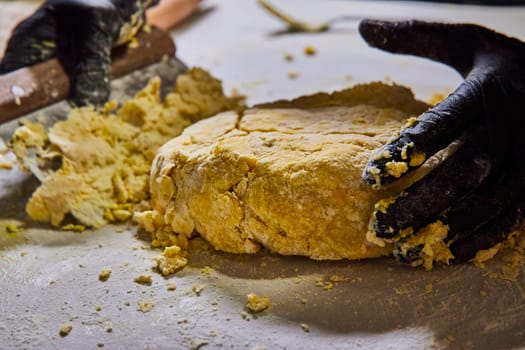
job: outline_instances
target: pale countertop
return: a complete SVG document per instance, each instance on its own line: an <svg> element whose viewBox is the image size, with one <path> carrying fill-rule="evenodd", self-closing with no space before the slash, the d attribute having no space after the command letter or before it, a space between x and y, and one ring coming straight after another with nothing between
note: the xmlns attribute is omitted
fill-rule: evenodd
<svg viewBox="0 0 525 350"><path fill-rule="evenodd" d="M516 349L525 347L525 278L522 272L517 282L486 278L483 271L471 265L435 269L431 273L398 265L387 259L357 262L317 262L302 258L284 258L265 253L254 256L235 256L202 249L193 254L187 269L167 279L154 273L152 286L136 285L132 278L149 271L153 263L150 259L158 253L147 248L148 242L134 236L137 228L125 226L120 234L115 226L80 234L58 232L28 222L27 241L15 242L0 237L0 336L2 349L95 349L99 343L110 349L412 349L442 348L451 349ZM283 25L262 11L253 0L205 0L202 7L213 9L187 22L173 32L178 49L177 56L188 65L201 65L223 80L227 91L235 89L247 94L250 104L319 91L328 91L367 81L384 80L410 85L421 99L427 99L432 93L451 91L460 81L459 76L447 67L420 59L391 55L367 48L356 32L357 22L340 23L329 33L269 36ZM278 6L300 18L314 22L345 14L366 17L409 18L480 23L525 40L525 8L488 8L417 2L331 1L280 0ZM15 209L1 211L0 218L18 217L24 221L23 205L36 181L15 170L0 170L0 207ZM0 1L0 47L8 23L32 8L33 4ZM272 304L267 311L244 319L241 314L247 294L252 292L270 297ZM155 305L150 313L136 312L136 303L141 300L153 301ZM73 331L63 339L58 334L59 325L66 322L73 324ZM98 282L99 271L109 267L114 271L107 282ZM302 54L306 44L315 47L318 53L311 58ZM345 278L330 289L323 289L334 275ZM199 296L191 291L193 285L205 287ZM285 52L295 55L294 62L284 62ZM177 291L166 291L167 282L177 284ZM297 72L298 78L290 80L286 74L291 71ZM204 266L214 267L210 273L202 270ZM303 331L302 324L309 326L309 332Z"/></svg>

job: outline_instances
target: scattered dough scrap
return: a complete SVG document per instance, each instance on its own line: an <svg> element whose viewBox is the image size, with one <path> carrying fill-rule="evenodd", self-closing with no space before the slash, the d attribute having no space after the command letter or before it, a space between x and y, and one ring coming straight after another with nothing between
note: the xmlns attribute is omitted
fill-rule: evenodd
<svg viewBox="0 0 525 350"><path fill-rule="evenodd" d="M197 285L192 285L191 288L192 292L196 294L194 295L200 296L204 289L204 287Z"/></svg>
<svg viewBox="0 0 525 350"><path fill-rule="evenodd" d="M49 176L33 194L25 208L32 219L58 226L70 214L83 224L93 227L99 227L111 222L127 221L131 216L135 205L148 197L148 188L150 164L158 148L167 141L180 134L185 127L198 120L222 111L238 108L241 98L225 98L220 82L201 69L194 68L178 78L175 90L167 96L163 103L160 99L160 78L152 79L149 84L132 99L124 103L121 109L115 110L116 102L108 103L105 109L97 111L92 108L73 109L66 121L57 122L47 133L42 124L26 121L16 130L12 139L12 148L22 165L31 148L36 149L41 159L61 159L61 167Z"/></svg>
<svg viewBox="0 0 525 350"><path fill-rule="evenodd" d="M313 46L309 45L306 45L304 49L304 54L308 56L312 56L316 54L317 52L317 51Z"/></svg>
<svg viewBox="0 0 525 350"><path fill-rule="evenodd" d="M304 255L316 259L358 259L391 254L392 246L379 247L366 240L367 225L375 204L379 199L390 196L408 184L417 175L401 180L398 187L393 186L386 190L374 191L364 184L361 178L362 169L374 150L380 146L411 117L425 110L427 105L414 99L410 91L400 86L371 83L333 94L319 94L290 101L282 101L246 110L242 115L234 112L224 112L188 127L183 133L160 148L153 162L150 181L151 208L135 215L136 222L152 234L154 245L168 246L198 233L219 250L234 253L254 253L264 247L282 255Z"/></svg>
<svg viewBox="0 0 525 350"><path fill-rule="evenodd" d="M421 258L411 264L414 266L422 265L427 270L431 270L434 262L439 262L447 264L454 258L448 246L444 241L448 232L448 226L439 221L429 224L418 231L417 234L409 235L408 238L398 247L402 252L412 247L422 246Z"/></svg>
<svg viewBox="0 0 525 350"><path fill-rule="evenodd" d="M270 298L266 296L259 296L253 293L251 293L247 295L247 302L246 306L252 313L256 313L261 312L267 309L270 305Z"/></svg>
<svg viewBox="0 0 525 350"><path fill-rule="evenodd" d="M15 235L23 231L23 222L17 220L11 219L0 219L0 235L4 235L7 234L11 235Z"/></svg>
<svg viewBox="0 0 525 350"><path fill-rule="evenodd" d="M154 306L154 305L153 301L144 300L141 300L137 301L137 311L139 311L145 313L150 312Z"/></svg>
<svg viewBox="0 0 525 350"><path fill-rule="evenodd" d="M134 282L135 282L139 284L147 285L151 285L152 284L152 280L151 275L147 274L149 275L140 275L134 278Z"/></svg>
<svg viewBox="0 0 525 350"><path fill-rule="evenodd" d="M165 276L172 274L177 271L183 268L187 263L187 258L184 256L185 252L181 251L180 247L176 245L172 245L164 248L164 250L162 254L154 258L157 264L157 269Z"/></svg>
<svg viewBox="0 0 525 350"><path fill-rule="evenodd" d="M60 326L59 331L59 335L62 337L66 337L71 331L73 327L71 323L65 323L61 325Z"/></svg>
<svg viewBox="0 0 525 350"><path fill-rule="evenodd" d="M24 228L24 223L20 221L13 219L0 219L0 247L5 247L18 244L25 242L26 238L23 233L25 229Z"/></svg>
<svg viewBox="0 0 525 350"><path fill-rule="evenodd" d="M100 272L98 277L100 281L104 281L103 282L108 280L112 272L113 271L109 268L105 268Z"/></svg>

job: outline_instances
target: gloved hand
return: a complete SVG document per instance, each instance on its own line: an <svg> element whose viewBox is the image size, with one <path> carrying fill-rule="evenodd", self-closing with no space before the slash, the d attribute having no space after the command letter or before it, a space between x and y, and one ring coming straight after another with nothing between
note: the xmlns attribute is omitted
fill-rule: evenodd
<svg viewBox="0 0 525 350"><path fill-rule="evenodd" d="M422 245L407 248L401 231L412 227L415 231L429 223L439 220L449 228L446 241L457 263L473 258L478 250L488 248L501 241L513 230L523 226L525 203L525 52L525 43L476 25L431 23L417 21L391 22L365 20L360 23L359 31L369 45L394 53L416 55L446 64L457 70L466 80L442 102L421 115L412 124L405 127L396 138L379 150L366 166L363 175L364 182L376 187L387 184L418 167L428 158L457 139L462 139L460 148L425 177L391 199L383 202L389 204L376 210L372 215L371 227L378 238L397 240L394 253L401 262L418 263Z"/></svg>
<svg viewBox="0 0 525 350"><path fill-rule="evenodd" d="M91 104L97 106L106 102L109 96L110 52L112 47L130 41L145 23L145 10L160 0L47 0L36 12L16 26L12 33L3 58L0 63L0 74L4 74L23 67L39 63L56 56L60 60L71 80L71 101L78 106Z"/></svg>

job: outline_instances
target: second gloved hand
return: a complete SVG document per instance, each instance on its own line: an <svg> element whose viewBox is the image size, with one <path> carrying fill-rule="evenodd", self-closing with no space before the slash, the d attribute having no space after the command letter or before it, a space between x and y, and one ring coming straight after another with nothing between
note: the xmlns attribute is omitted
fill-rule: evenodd
<svg viewBox="0 0 525 350"><path fill-rule="evenodd" d="M145 12L147 8L156 4L159 0L48 0L29 17L18 24L11 34L4 56L0 62L0 74L4 74L18 69L45 61L56 56L63 65L71 80L72 91L69 98L76 106L92 105L99 106L106 102L109 96L110 67L111 63L110 53L112 47L126 42L132 39L145 23Z"/></svg>
<svg viewBox="0 0 525 350"><path fill-rule="evenodd" d="M363 177L367 184L378 187L393 181L419 166L427 159L459 138L461 143L458 149L428 175L394 197L383 202L389 205L377 206L372 216L371 229L377 238L397 241L394 253L400 261L415 264L421 263L422 245L411 246L403 236L410 231L416 231L429 223L439 221L448 228L445 242L454 256L454 261L459 262L473 258L478 250L486 249L503 240L513 230L523 227L525 204L525 114L522 107L525 102L525 43L477 25L433 23L416 21L392 22L365 20L360 25L360 33L370 45L394 53L409 54L428 58L451 66L465 78L464 82L442 102L424 113L402 130L396 138L379 150L364 170Z"/></svg>

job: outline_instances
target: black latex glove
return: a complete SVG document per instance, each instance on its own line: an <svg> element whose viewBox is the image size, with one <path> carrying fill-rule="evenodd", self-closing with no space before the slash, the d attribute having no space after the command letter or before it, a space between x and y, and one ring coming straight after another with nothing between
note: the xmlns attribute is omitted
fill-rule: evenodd
<svg viewBox="0 0 525 350"><path fill-rule="evenodd" d="M425 57L451 66L465 78L464 82L442 102L421 115L414 124L403 129L397 138L378 151L387 156L370 160L363 174L364 181L372 186L379 187L416 168L426 159L460 137L464 140L458 150L424 178L396 196L386 210L376 210L372 216L371 226L377 237L397 240L401 230L412 227L416 230L429 223L438 220L449 226L447 240L457 263L471 259L478 250L488 248L501 241L513 230L522 226L525 207L525 64L525 43L476 25L431 23L417 21L391 22L364 20L359 27L360 33L369 45L391 52ZM421 245L406 250L402 238L396 244L394 253L401 262L417 263L420 258ZM401 170L401 175L391 169Z"/></svg>
<svg viewBox="0 0 525 350"><path fill-rule="evenodd" d="M4 74L23 67L39 63L56 56L60 60L71 80L71 101L78 106L90 104L98 106L106 102L109 96L110 51L112 47L130 40L145 23L145 9L156 4L159 0L47 0L36 12L16 26L12 33L0 65L0 74Z"/></svg>

